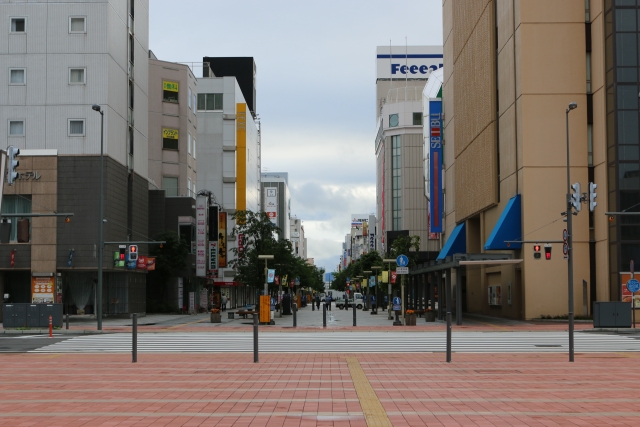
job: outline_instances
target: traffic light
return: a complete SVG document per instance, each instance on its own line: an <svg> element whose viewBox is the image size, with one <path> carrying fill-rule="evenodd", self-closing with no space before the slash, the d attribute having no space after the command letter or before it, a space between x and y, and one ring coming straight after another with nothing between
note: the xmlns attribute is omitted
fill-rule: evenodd
<svg viewBox="0 0 640 427"><path fill-rule="evenodd" d="M581 210L581 200L580 202L581 195L580 191L581 187L580 188L580 183L575 183L571 185L571 189L572 189L574 193L571 196L572 199L571 202L577 213Z"/></svg>
<svg viewBox="0 0 640 427"><path fill-rule="evenodd" d="M533 246L534 254L534 258L536 259L540 259L541 257L541 246L537 244Z"/></svg>
<svg viewBox="0 0 640 427"><path fill-rule="evenodd" d="M547 260L551 260L551 253L552 247L550 244L546 244L544 248L545 252L545 259Z"/></svg>
<svg viewBox="0 0 640 427"><path fill-rule="evenodd" d="M16 157L20 154L20 150L11 145L7 149L7 183L10 185L14 184L18 176L16 169L19 165L19 162Z"/></svg>
<svg viewBox="0 0 640 427"><path fill-rule="evenodd" d="M136 245L129 245L129 261L136 261L138 258L138 246Z"/></svg>
<svg viewBox="0 0 640 427"><path fill-rule="evenodd" d="M594 211L596 206L597 206L597 202L595 200L597 196L597 194L595 191L598 185L590 181L589 186L589 207L590 211Z"/></svg>
<svg viewBox="0 0 640 427"><path fill-rule="evenodd" d="M118 260L121 261L125 261L125 256L126 248L123 244L123 246L119 248L119 255Z"/></svg>

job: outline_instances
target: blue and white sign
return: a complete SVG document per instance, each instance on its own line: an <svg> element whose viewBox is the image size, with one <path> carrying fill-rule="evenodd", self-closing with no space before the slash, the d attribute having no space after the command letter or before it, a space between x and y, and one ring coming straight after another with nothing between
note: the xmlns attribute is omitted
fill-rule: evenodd
<svg viewBox="0 0 640 427"><path fill-rule="evenodd" d="M408 266L409 261L407 256L403 254L402 254L398 256L396 260L397 265L401 267L405 267Z"/></svg>
<svg viewBox="0 0 640 427"><path fill-rule="evenodd" d="M374 287L375 285L375 276L370 276L369 281L369 287Z"/></svg>
<svg viewBox="0 0 640 427"><path fill-rule="evenodd" d="M394 297L392 302L393 304L393 309L394 311L401 310L401 299L398 297Z"/></svg>
<svg viewBox="0 0 640 427"><path fill-rule="evenodd" d="M268 278L267 282L269 283L273 283L274 281L275 273L275 269L268 269Z"/></svg>
<svg viewBox="0 0 640 427"><path fill-rule="evenodd" d="M427 79L432 72L443 67L443 46L403 46L378 46L376 50L377 80L404 79L408 77L410 79Z"/></svg>
<svg viewBox="0 0 640 427"><path fill-rule="evenodd" d="M634 293L638 292L640 289L640 281L639 281L635 279L632 279L627 282L627 288L629 292Z"/></svg>
<svg viewBox="0 0 640 427"><path fill-rule="evenodd" d="M439 99L431 99L429 102L429 127L428 134L430 139L429 154L429 192L430 196L429 205L429 213L430 219L429 228L429 232L434 233L441 233L443 228L442 224L443 220L442 216L443 208L443 187L442 183L443 179L442 160L443 153L442 144L442 101Z"/></svg>

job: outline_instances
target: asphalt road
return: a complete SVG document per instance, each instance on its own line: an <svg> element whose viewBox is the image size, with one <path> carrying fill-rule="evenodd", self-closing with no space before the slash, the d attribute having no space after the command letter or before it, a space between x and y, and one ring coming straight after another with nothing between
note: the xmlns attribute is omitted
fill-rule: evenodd
<svg viewBox="0 0 640 427"><path fill-rule="evenodd" d="M0 353L24 353L35 350L39 348L73 338L73 336L54 335L51 339L48 335L30 335L8 336L0 336Z"/></svg>

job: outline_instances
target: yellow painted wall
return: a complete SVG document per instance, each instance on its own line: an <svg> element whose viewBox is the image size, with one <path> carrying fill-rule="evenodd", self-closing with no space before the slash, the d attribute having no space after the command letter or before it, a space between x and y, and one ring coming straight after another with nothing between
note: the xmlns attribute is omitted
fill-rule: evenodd
<svg viewBox="0 0 640 427"><path fill-rule="evenodd" d="M238 103L236 106L236 210L246 210L246 197L247 187L246 183L247 171L246 172L247 164L246 134L247 112L247 107L245 103Z"/></svg>

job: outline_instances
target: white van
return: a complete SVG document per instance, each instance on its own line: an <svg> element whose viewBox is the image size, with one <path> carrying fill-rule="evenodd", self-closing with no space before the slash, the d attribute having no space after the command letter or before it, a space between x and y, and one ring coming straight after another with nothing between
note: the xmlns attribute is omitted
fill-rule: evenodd
<svg viewBox="0 0 640 427"><path fill-rule="evenodd" d="M351 298L345 303L344 299L340 301L336 301L336 306L340 309L349 308L353 306L354 300L353 298ZM361 293L356 292L354 294L356 307L358 309L362 309L364 304L363 297Z"/></svg>

